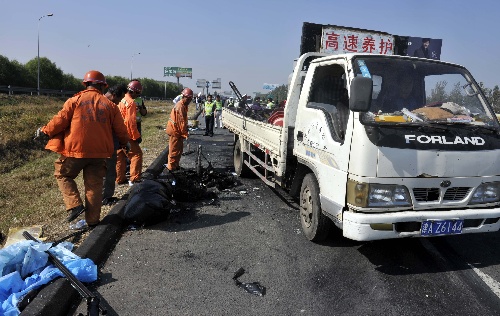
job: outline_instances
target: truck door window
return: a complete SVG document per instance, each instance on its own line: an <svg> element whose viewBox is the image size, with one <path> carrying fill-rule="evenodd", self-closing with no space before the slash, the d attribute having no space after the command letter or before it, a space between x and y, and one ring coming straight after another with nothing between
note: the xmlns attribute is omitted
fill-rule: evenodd
<svg viewBox="0 0 500 316"><path fill-rule="evenodd" d="M345 70L341 65L330 65L320 66L315 69L312 86L309 92L307 107L316 109L323 112L332 137L336 142L343 142L349 116L348 99L347 89L345 87Z"/></svg>

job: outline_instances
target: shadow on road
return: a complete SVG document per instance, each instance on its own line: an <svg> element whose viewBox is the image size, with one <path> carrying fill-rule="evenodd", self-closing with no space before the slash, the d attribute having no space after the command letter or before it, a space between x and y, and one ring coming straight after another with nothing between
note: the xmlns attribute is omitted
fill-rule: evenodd
<svg viewBox="0 0 500 316"><path fill-rule="evenodd" d="M223 225L229 223L238 221L243 218L250 215L250 213L245 211L239 212L232 212L219 215L207 214L198 214L199 211L195 209L189 209L172 215L168 222L147 227L147 229L160 230L171 232L176 232L193 230L203 228Z"/></svg>

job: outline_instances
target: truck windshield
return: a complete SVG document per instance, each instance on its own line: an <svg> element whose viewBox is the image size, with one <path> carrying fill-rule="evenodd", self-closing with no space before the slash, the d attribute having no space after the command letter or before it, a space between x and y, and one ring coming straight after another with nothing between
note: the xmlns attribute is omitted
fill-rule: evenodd
<svg viewBox="0 0 500 316"><path fill-rule="evenodd" d="M364 56L354 60L355 76L371 77L373 81L373 91L370 111L361 115L361 121L366 124L400 124L411 123L411 125L428 124L432 123L441 124L479 125L498 129L498 120L487 104L479 88L468 71L461 67L435 61L418 60L413 58L392 58L373 56Z"/></svg>

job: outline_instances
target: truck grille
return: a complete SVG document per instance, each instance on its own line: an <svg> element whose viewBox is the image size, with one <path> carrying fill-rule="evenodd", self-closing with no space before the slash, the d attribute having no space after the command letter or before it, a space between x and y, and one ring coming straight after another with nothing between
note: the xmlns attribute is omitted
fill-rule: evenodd
<svg viewBox="0 0 500 316"><path fill-rule="evenodd" d="M439 188L414 188L413 191L415 198L416 201L421 202L437 201L439 200L440 190Z"/></svg>
<svg viewBox="0 0 500 316"><path fill-rule="evenodd" d="M454 188L449 188L447 189L445 194L444 195L443 200L452 201L459 201L464 199L469 193L471 189L472 188L466 187L452 187Z"/></svg>
<svg viewBox="0 0 500 316"><path fill-rule="evenodd" d="M427 202L438 201L440 196L440 188L414 188L413 190L414 196L416 201L421 202ZM443 197L443 201L460 201L464 199L470 192L472 188L466 187L453 187L447 189Z"/></svg>

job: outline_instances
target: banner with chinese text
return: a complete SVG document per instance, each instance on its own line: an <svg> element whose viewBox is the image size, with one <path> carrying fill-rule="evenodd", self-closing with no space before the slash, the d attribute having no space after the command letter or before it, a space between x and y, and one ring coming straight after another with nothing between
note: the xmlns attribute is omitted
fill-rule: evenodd
<svg viewBox="0 0 500 316"><path fill-rule="evenodd" d="M321 45L320 52L335 54L348 53L366 53L388 55L394 54L394 38L391 34L378 33L374 32L335 27L324 27L322 31Z"/></svg>

